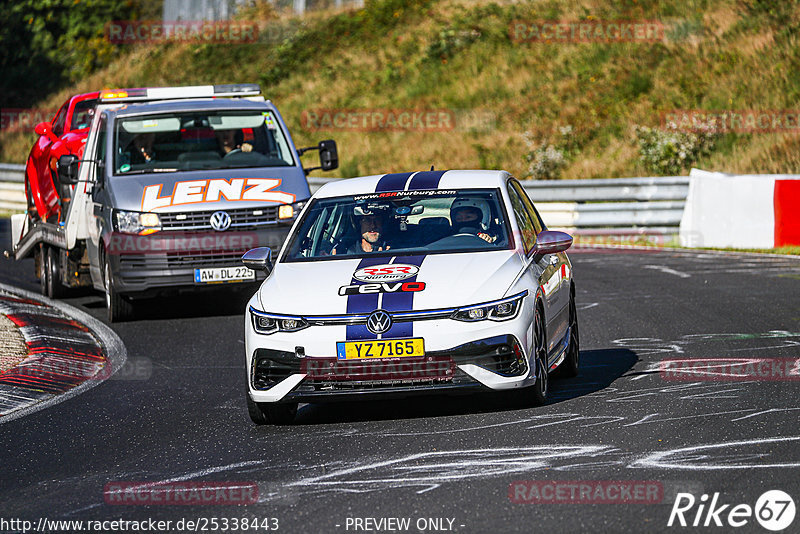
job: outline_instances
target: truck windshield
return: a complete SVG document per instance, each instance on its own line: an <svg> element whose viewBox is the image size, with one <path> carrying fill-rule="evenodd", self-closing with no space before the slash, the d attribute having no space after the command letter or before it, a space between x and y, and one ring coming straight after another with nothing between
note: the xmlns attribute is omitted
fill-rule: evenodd
<svg viewBox="0 0 800 534"><path fill-rule="evenodd" d="M214 111L188 112L121 118L116 121L114 174L120 175L193 170L253 167L277 167L294 165L294 161L286 139L274 115L270 112L236 111Z"/></svg>
<svg viewBox="0 0 800 534"><path fill-rule="evenodd" d="M302 223L291 237L291 242L282 261L294 262L359 258L375 255L424 254L489 251L512 248L506 217L497 190L471 189L467 190L405 191L320 199L314 201L304 214Z"/></svg>

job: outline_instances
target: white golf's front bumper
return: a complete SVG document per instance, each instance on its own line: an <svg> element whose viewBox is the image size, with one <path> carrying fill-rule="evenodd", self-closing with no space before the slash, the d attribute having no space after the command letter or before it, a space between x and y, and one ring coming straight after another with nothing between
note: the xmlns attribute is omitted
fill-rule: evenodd
<svg viewBox="0 0 800 534"><path fill-rule="evenodd" d="M296 332L278 332L267 335L256 333L249 312L245 318L245 342L249 392L254 402L313 402L338 399L342 397L403 396L426 392L457 393L493 390L507 390L529 386L535 382L535 366L530 365L530 355L533 344L533 298L525 299L515 318L502 321L485 320L473 322L465 322L447 318L413 321L413 338L424 339L425 356L420 358L393 358L344 362L337 359L337 343L347 340L346 325L311 326ZM257 307L258 301L254 298L250 304Z"/></svg>

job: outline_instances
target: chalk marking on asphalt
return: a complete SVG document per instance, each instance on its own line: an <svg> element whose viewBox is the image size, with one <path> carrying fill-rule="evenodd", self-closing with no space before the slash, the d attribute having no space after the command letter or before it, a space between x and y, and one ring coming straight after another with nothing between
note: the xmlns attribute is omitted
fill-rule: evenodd
<svg viewBox="0 0 800 534"><path fill-rule="evenodd" d="M625 427L641 425L642 424L657 423L671 421L709 417L723 415L745 413L749 411L753 411L753 409L747 409L743 410L738 410L717 412L676 417L657 418L661 413L650 414L641 418L637 421L623 425Z"/></svg>
<svg viewBox="0 0 800 534"><path fill-rule="evenodd" d="M800 436L781 437L717 443L673 449L651 453L629 464L628 468L651 468L670 469L703 470L760 469L800 467L800 461L791 461L772 463L743 462L739 463L717 463L697 464L691 462L714 460L708 451L738 447L750 447L758 445L800 441ZM758 460L769 456L769 452L765 453L747 453L738 449L727 457L728 461L746 458ZM719 461L725 461L727 456L720 456Z"/></svg>
<svg viewBox="0 0 800 534"><path fill-rule="evenodd" d="M422 486L427 492L444 483L468 479L507 475L539 469L554 468L556 461L581 457L591 458L616 451L613 447L602 445L544 445L534 447L477 449L424 452L333 471L323 475L301 479L287 484L288 487L312 487L319 491L377 491L383 489ZM373 476L366 473L373 470L378 472Z"/></svg>
<svg viewBox="0 0 800 534"><path fill-rule="evenodd" d="M591 303L583 305L577 307L578 310L584 310L589 309L595 307L599 305L599 302L595 302Z"/></svg>
<svg viewBox="0 0 800 534"><path fill-rule="evenodd" d="M14 295L21 296L31 300L39 301L59 310L65 315L88 327L92 333L96 335L101 343L107 358L107 365L111 365L111 371L101 380L94 377L85 381L64 393L39 402L31 406L17 410L7 415L0 417L0 424L6 423L60 403L87 391L103 382L112 376L123 367L127 359L126 349L122 341L113 330L103 323L90 315L68 304L47 298L39 294L0 282L0 289Z"/></svg>
<svg viewBox="0 0 800 534"><path fill-rule="evenodd" d="M670 274L682 278L688 278L692 276L687 273L674 270L665 266L655 265L644 265L643 268L655 270L659 271L666 274Z"/></svg>

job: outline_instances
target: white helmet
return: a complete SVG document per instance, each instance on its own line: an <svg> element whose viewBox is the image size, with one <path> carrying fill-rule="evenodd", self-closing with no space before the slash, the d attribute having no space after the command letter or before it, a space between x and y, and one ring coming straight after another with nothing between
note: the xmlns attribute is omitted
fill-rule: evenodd
<svg viewBox="0 0 800 534"><path fill-rule="evenodd" d="M457 210L464 208L471 208L478 209L482 214L480 222L481 227L485 232L489 228L491 220L491 209L489 204L486 200L466 197L460 197L455 199L450 208L451 221L454 225L454 215Z"/></svg>

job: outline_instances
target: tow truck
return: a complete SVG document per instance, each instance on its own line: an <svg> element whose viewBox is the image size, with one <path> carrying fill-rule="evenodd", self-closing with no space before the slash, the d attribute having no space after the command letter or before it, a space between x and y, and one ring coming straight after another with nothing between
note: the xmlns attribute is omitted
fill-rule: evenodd
<svg viewBox="0 0 800 534"><path fill-rule="evenodd" d="M82 158L67 153L58 158L57 179L71 190L71 200L65 207L66 215L57 221L36 220L27 214L12 214L12 248L5 255L17 259L33 256L43 295L58 299L67 288L92 287L104 293L109 322L132 319L139 299L261 280L265 275L242 266L240 256L249 249L265 245L277 252L310 194L306 175L313 170L329 171L339 167L335 140L324 140L315 146L297 149L277 108L263 97L257 84L220 85L102 90ZM299 158L311 149L319 152L320 166L304 169Z"/></svg>

